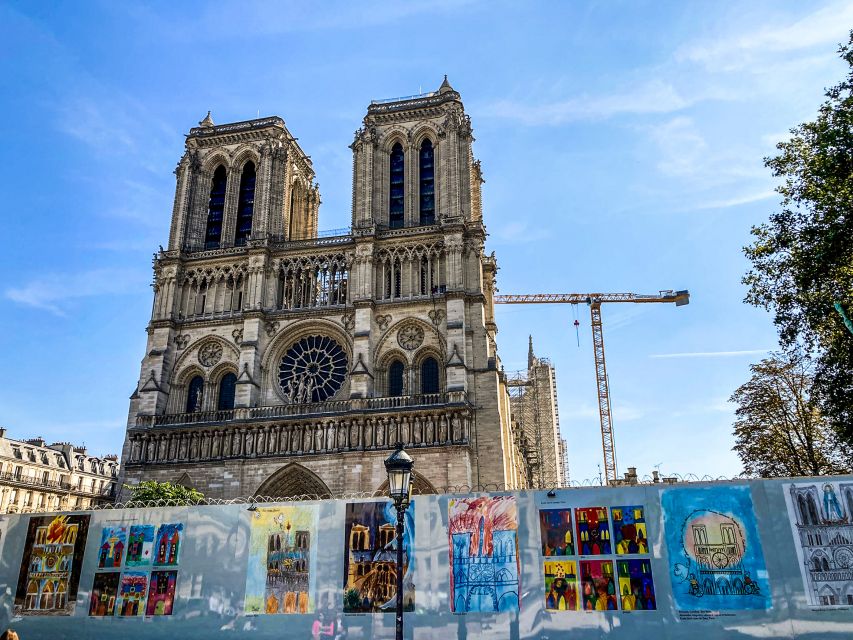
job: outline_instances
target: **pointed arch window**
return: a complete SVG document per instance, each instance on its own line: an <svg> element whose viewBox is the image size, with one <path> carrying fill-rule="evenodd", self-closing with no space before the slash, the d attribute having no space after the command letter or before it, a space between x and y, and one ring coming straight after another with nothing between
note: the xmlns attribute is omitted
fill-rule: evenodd
<svg viewBox="0 0 853 640"><path fill-rule="evenodd" d="M404 367L403 363L396 359L390 366L388 372L388 395L392 397L398 397L403 395L404 385Z"/></svg>
<svg viewBox="0 0 853 640"><path fill-rule="evenodd" d="M234 246L243 246L251 235L252 229L254 200L256 177L256 173L255 164L249 160L244 167L242 172L240 185Z"/></svg>
<svg viewBox="0 0 853 640"><path fill-rule="evenodd" d="M227 373L221 380L219 386L219 393L217 406L218 410L230 410L234 408L237 377L234 373Z"/></svg>
<svg viewBox="0 0 853 640"><path fill-rule="evenodd" d="M421 394L432 394L439 393L439 371L437 362L434 358L430 357L424 360L421 365Z"/></svg>
<svg viewBox="0 0 853 640"><path fill-rule="evenodd" d="M200 376L194 376L190 382L187 393L186 410L187 413L192 413L200 411L202 406L204 382L203 378Z"/></svg>
<svg viewBox="0 0 853 640"><path fill-rule="evenodd" d="M433 144L429 139L425 139L421 145L419 156L419 174L420 178L419 187L420 225L430 225L435 223L434 176L434 155Z"/></svg>
<svg viewBox="0 0 853 640"><path fill-rule="evenodd" d="M389 227L394 228L400 228L404 226L404 156L402 145L398 142L392 148L390 156Z"/></svg>
<svg viewBox="0 0 853 640"><path fill-rule="evenodd" d="M221 239L222 226L227 182L227 173L224 165L219 165L214 172L212 182L209 201L207 221L205 235L205 249L219 248Z"/></svg>

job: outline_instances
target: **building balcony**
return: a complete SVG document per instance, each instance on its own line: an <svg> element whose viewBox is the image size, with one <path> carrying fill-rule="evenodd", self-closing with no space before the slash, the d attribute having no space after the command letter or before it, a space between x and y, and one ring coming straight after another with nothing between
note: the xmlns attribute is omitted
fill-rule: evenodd
<svg viewBox="0 0 853 640"><path fill-rule="evenodd" d="M55 480L46 480L31 476L19 475L8 473L0 473L0 485L10 486L24 488L30 488L39 489L47 492L62 493L70 493L82 495L109 498L114 497L115 493L112 480L109 485L103 489L94 489L90 487L79 487L69 483Z"/></svg>

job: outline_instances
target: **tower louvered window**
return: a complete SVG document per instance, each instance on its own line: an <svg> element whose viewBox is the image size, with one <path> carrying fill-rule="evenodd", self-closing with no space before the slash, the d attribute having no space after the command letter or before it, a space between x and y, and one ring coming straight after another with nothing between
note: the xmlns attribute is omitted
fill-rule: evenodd
<svg viewBox="0 0 853 640"><path fill-rule="evenodd" d="M235 246L243 246L251 235L252 229L254 197L256 178L256 171L254 163L250 161L243 168L240 184L235 237Z"/></svg>
<svg viewBox="0 0 853 640"><path fill-rule="evenodd" d="M421 366L421 392L424 394L434 394L439 392L439 375L438 362L431 357L424 360Z"/></svg>
<svg viewBox="0 0 853 640"><path fill-rule="evenodd" d="M227 179L227 173L225 167L221 165L214 172L210 194L207 220L205 236L205 249L219 248L221 239L223 216L225 202Z"/></svg>
<svg viewBox="0 0 853 640"><path fill-rule="evenodd" d="M421 145L419 157L420 180L419 187L420 225L430 225L435 223L434 176L434 152L432 143L429 139L425 139Z"/></svg>
<svg viewBox="0 0 853 640"><path fill-rule="evenodd" d="M392 228L401 228L404 224L404 154L403 149L400 143L396 143L392 149L390 157L390 182L389 205L389 226Z"/></svg>
<svg viewBox="0 0 853 640"><path fill-rule="evenodd" d="M217 408L220 410L230 410L234 408L235 400L236 383L237 381L236 375L232 373L228 373L220 380L218 403Z"/></svg>
<svg viewBox="0 0 853 640"><path fill-rule="evenodd" d="M403 395L404 383L404 367L403 363L396 359L390 366L388 372L388 395L394 397L398 397Z"/></svg>

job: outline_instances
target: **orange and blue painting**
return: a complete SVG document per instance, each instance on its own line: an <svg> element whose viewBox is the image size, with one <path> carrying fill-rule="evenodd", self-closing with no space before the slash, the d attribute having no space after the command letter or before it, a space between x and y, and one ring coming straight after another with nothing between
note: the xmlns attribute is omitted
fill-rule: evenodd
<svg viewBox="0 0 853 640"><path fill-rule="evenodd" d="M148 577L147 573L138 571L125 571L121 576L116 607L116 615L120 617L135 617L144 615L145 605L145 599L148 582Z"/></svg>
<svg viewBox="0 0 853 640"><path fill-rule="evenodd" d="M154 564L160 566L175 566L178 564L183 535L183 524L178 523L176 524L164 524L160 525L157 531L155 546Z"/></svg>
<svg viewBox="0 0 853 640"><path fill-rule="evenodd" d="M101 545L99 549L98 564L98 568L117 568L121 567L127 541L127 527L121 526L106 526L102 528Z"/></svg>
<svg viewBox="0 0 853 640"><path fill-rule="evenodd" d="M577 528L577 542L580 555L607 555L612 553L607 510L607 507L587 507L574 509Z"/></svg>
<svg viewBox="0 0 853 640"><path fill-rule="evenodd" d="M539 514L542 555L548 557L574 555L574 547L571 514L571 509L540 509Z"/></svg>
<svg viewBox="0 0 853 640"><path fill-rule="evenodd" d="M453 612L484 612L515 611L519 610L520 564L518 549L518 525L517 504L514 496L484 496L475 498L452 498L448 500L448 527L450 563L450 603Z"/></svg>
<svg viewBox="0 0 853 640"><path fill-rule="evenodd" d="M649 559L621 559L616 562L617 566L618 582L622 610L656 610L656 603L654 585L651 570L651 564Z"/></svg>
<svg viewBox="0 0 853 640"><path fill-rule="evenodd" d="M15 597L14 614L24 616L71 615L75 606L90 519L90 515L56 515L58 516L30 517Z"/></svg>
<svg viewBox="0 0 853 640"><path fill-rule="evenodd" d="M613 532L616 551L617 555L636 554L648 554L648 537L644 512L644 507L637 505L611 507L611 513L613 524Z"/></svg>
<svg viewBox="0 0 853 640"><path fill-rule="evenodd" d="M552 611L578 610L577 564L575 560L545 560L544 565L545 587L545 610Z"/></svg>

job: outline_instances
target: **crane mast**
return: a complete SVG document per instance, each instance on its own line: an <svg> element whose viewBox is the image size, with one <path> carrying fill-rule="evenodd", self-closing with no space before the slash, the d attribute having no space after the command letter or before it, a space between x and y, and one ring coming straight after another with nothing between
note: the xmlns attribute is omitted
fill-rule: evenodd
<svg viewBox="0 0 853 640"><path fill-rule="evenodd" d="M690 293L686 290L663 290L656 294L618 293L525 294L494 295L494 304L539 304L543 303L564 304L588 304L590 308L594 357L605 477L608 483L616 480L618 471L611 411L609 388L606 366L601 309L601 303L674 303L677 307L689 304Z"/></svg>

